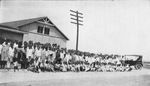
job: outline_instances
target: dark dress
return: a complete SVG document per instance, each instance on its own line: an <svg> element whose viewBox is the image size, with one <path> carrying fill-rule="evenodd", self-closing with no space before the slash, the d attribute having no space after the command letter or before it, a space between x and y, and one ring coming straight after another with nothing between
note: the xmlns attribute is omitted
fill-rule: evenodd
<svg viewBox="0 0 150 86"><path fill-rule="evenodd" d="M56 64L61 64L61 60L62 60L60 57L60 52L56 52L56 56L55 61Z"/></svg>

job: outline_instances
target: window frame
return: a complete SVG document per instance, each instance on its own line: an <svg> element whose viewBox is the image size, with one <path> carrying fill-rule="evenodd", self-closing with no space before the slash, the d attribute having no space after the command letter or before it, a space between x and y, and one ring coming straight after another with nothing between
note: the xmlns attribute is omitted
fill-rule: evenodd
<svg viewBox="0 0 150 86"><path fill-rule="evenodd" d="M38 26L37 31L37 33L39 33L43 34L43 29L45 29L41 26Z"/></svg>
<svg viewBox="0 0 150 86"><path fill-rule="evenodd" d="M50 33L50 28L46 27L44 29L44 33L45 35L49 35Z"/></svg>

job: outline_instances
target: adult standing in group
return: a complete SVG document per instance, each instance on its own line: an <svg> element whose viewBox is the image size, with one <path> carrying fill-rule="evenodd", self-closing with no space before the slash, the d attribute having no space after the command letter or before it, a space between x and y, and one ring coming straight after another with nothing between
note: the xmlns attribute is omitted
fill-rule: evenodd
<svg viewBox="0 0 150 86"><path fill-rule="evenodd" d="M41 60L44 61L46 57L46 50L44 45L42 45L41 56Z"/></svg>
<svg viewBox="0 0 150 86"><path fill-rule="evenodd" d="M19 62L19 64L21 64L21 69L25 69L26 68L26 64L27 64L27 59L26 59L26 56L24 55L26 51L25 51L25 48L24 48L26 45L24 45L24 43L20 42L18 43L18 47L17 50L18 50L18 57L17 58L18 58L18 62ZM22 45L23 44L23 45Z"/></svg>
<svg viewBox="0 0 150 86"><path fill-rule="evenodd" d="M52 54L50 56L52 57L50 57L52 62L54 63L55 61L56 55L56 51L54 47L50 48L52 49Z"/></svg>
<svg viewBox="0 0 150 86"><path fill-rule="evenodd" d="M29 41L29 44L27 48L26 59L27 57L27 67L30 67L28 66L32 64L33 52L34 48L33 50L33 45L32 41Z"/></svg>
<svg viewBox="0 0 150 86"><path fill-rule="evenodd" d="M13 42L11 42L9 48L9 59L7 65L8 71L10 68L10 66L13 61L14 55L14 51Z"/></svg>
<svg viewBox="0 0 150 86"><path fill-rule="evenodd" d="M27 67L27 62L28 60L26 56L28 55L26 55L28 44L25 40L22 46L21 51L22 55L20 56L22 56L20 60L22 61L20 61L21 65L21 69L26 69Z"/></svg>
<svg viewBox="0 0 150 86"><path fill-rule="evenodd" d="M0 38L0 67L3 68L4 67L4 63L1 58L3 45L4 39L2 38Z"/></svg>
<svg viewBox="0 0 150 86"><path fill-rule="evenodd" d="M1 50L2 52L3 45L2 45L4 41L4 39L2 38L0 38L0 62L1 60L1 52L2 54Z"/></svg>
<svg viewBox="0 0 150 86"><path fill-rule="evenodd" d="M16 48L18 48L18 41L16 40L15 39L13 47Z"/></svg>
<svg viewBox="0 0 150 86"><path fill-rule="evenodd" d="M58 64L56 63L61 64L62 59L61 58L60 54L60 50L57 50L56 53L55 63Z"/></svg>
<svg viewBox="0 0 150 86"><path fill-rule="evenodd" d="M5 42L3 45L2 51L0 52L2 52L1 55L1 59L4 63L3 67L1 68L5 68L6 65L9 61L9 54L8 56L9 48L8 41L6 39Z"/></svg>
<svg viewBox="0 0 150 86"><path fill-rule="evenodd" d="M36 56L37 58L41 58L41 50L40 45L37 45L37 47L35 51Z"/></svg>
<svg viewBox="0 0 150 86"><path fill-rule="evenodd" d="M61 48L60 53L60 58L63 59L64 59L65 52L64 54L64 52Z"/></svg>

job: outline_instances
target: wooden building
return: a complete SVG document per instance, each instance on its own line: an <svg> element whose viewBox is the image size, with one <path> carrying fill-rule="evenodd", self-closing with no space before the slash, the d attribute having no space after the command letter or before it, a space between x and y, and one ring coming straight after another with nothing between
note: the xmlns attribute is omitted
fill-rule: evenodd
<svg viewBox="0 0 150 86"><path fill-rule="evenodd" d="M0 23L0 37L16 40L21 41L27 41L27 42L31 40L31 41L35 42L46 43L52 43L50 44L56 43L62 47L66 47L66 44L69 39L58 29L56 25L54 25L48 17L37 17L39 18L34 18L22 20L9 22L4 23Z"/></svg>

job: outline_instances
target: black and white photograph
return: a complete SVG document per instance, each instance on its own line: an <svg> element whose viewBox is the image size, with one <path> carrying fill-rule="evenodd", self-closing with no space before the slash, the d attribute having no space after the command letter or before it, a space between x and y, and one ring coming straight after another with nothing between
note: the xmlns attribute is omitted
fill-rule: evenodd
<svg viewBox="0 0 150 86"><path fill-rule="evenodd" d="M150 0L0 0L0 86L150 86Z"/></svg>

